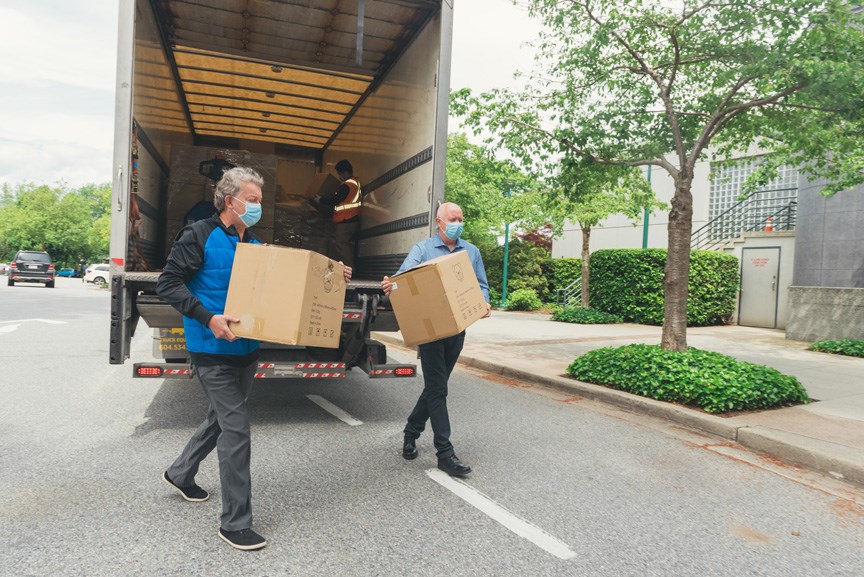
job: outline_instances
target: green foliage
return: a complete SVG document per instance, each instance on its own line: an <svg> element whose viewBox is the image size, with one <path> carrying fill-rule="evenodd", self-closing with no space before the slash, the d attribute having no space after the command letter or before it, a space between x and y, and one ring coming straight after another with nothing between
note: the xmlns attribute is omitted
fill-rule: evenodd
<svg viewBox="0 0 864 577"><path fill-rule="evenodd" d="M620 316L629 321L643 324L662 325L664 315L663 282L667 251L663 249L607 249L594 252L590 262L592 285L591 303L594 308ZM691 256L690 280L687 317L689 326L705 326L724 323L733 314L738 283L738 265L735 256L708 251L692 251Z"/></svg>
<svg viewBox="0 0 864 577"><path fill-rule="evenodd" d="M529 311L537 310L542 307L542 303L533 289L527 288L520 288L508 294L506 305L506 310Z"/></svg>
<svg viewBox="0 0 864 577"><path fill-rule="evenodd" d="M87 185L77 190L70 190L63 187L53 188L43 185L22 184L15 187L4 186L0 206L0 258L7 261L19 250L47 250L51 255L57 267L77 266L80 260L89 261L100 260L108 255L110 216L110 185Z"/></svg>
<svg viewBox="0 0 864 577"><path fill-rule="evenodd" d="M711 413L760 409L809 402L807 392L795 377L785 375L772 368L736 360L724 355L692 348L682 352L663 350L657 346L633 344L621 347L596 349L575 359L567 368L567 373L573 377L586 382L607 385L632 393L659 400L697 406Z"/></svg>
<svg viewBox="0 0 864 577"><path fill-rule="evenodd" d="M515 239L511 239L509 250L508 265L508 295L521 288L528 288L534 291L542 301L551 300L547 279L544 275L540 264L548 255L548 251L532 244ZM480 247L486 269L489 286L495 288L499 295L499 300L492 303L497 305L500 301L500 295L503 285L503 268L504 246L488 245Z"/></svg>
<svg viewBox="0 0 864 577"><path fill-rule="evenodd" d="M541 271L543 276L547 282L547 302L554 300L557 295L557 290L566 288L574 282L581 278L581 258L547 258L540 262Z"/></svg>
<svg viewBox="0 0 864 577"><path fill-rule="evenodd" d="M565 308L557 310L552 315L551 320L579 324L611 324L624 322L622 317L591 308L577 307L565 307Z"/></svg>
<svg viewBox="0 0 864 577"><path fill-rule="evenodd" d="M470 143L464 134L449 134L448 139L445 180L445 199L462 206L465 223L464 238L479 246L497 244L498 237L503 236L505 222L518 222L531 229L543 224L543 212L539 207L539 193L535 181L521 172L511 161L497 160L493 152L488 148ZM512 198L505 198L504 193L509 188Z"/></svg>
<svg viewBox="0 0 864 577"><path fill-rule="evenodd" d="M810 345L809 350L856 357L864 357L864 340L843 339L841 340L826 340L814 342Z"/></svg>

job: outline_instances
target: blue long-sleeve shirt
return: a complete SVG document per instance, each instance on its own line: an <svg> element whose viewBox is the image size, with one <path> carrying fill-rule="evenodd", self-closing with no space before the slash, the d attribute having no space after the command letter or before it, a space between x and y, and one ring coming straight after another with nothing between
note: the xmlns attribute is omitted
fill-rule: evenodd
<svg viewBox="0 0 864 577"><path fill-rule="evenodd" d="M418 243L413 246L396 274L399 274L413 267L438 257L461 251L467 252L482 292L487 303L489 302L489 287L484 265L479 249L474 245L462 239L458 239L455 247L452 252L438 234Z"/></svg>

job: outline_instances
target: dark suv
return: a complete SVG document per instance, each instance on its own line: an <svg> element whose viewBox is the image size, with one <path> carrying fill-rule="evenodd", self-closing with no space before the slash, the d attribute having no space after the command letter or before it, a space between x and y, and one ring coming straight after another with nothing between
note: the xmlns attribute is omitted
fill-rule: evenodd
<svg viewBox="0 0 864 577"><path fill-rule="evenodd" d="M50 256L47 252L41 251L27 251L23 250L17 252L9 266L8 279L8 286L13 286L15 282L35 282L44 283L47 288L53 288L55 284L55 269Z"/></svg>

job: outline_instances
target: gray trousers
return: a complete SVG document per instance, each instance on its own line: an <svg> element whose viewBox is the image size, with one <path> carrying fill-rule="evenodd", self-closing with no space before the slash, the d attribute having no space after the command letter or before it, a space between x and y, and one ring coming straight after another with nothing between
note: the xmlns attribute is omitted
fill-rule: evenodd
<svg viewBox="0 0 864 577"><path fill-rule="evenodd" d="M253 363L246 367L234 367L226 365L196 366L195 372L209 401L208 414L179 456L168 470L168 475L177 486L188 486L193 484L201 462L216 447L220 473L222 500L221 528L227 531L236 531L252 527L250 462L251 452L250 421L246 405L258 363Z"/></svg>

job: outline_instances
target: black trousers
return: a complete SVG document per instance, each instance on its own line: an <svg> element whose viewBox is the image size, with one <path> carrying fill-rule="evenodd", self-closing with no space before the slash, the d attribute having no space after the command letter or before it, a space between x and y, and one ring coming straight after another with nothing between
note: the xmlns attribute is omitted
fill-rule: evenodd
<svg viewBox="0 0 864 577"><path fill-rule="evenodd" d="M448 381L463 347L465 335L464 331L460 334L418 346L424 380L424 388L413 410L409 416L404 431L405 436L416 439L424 431L426 422L430 421L434 436L433 440L438 458L445 458L455 454L450 439L451 430L447 406Z"/></svg>

